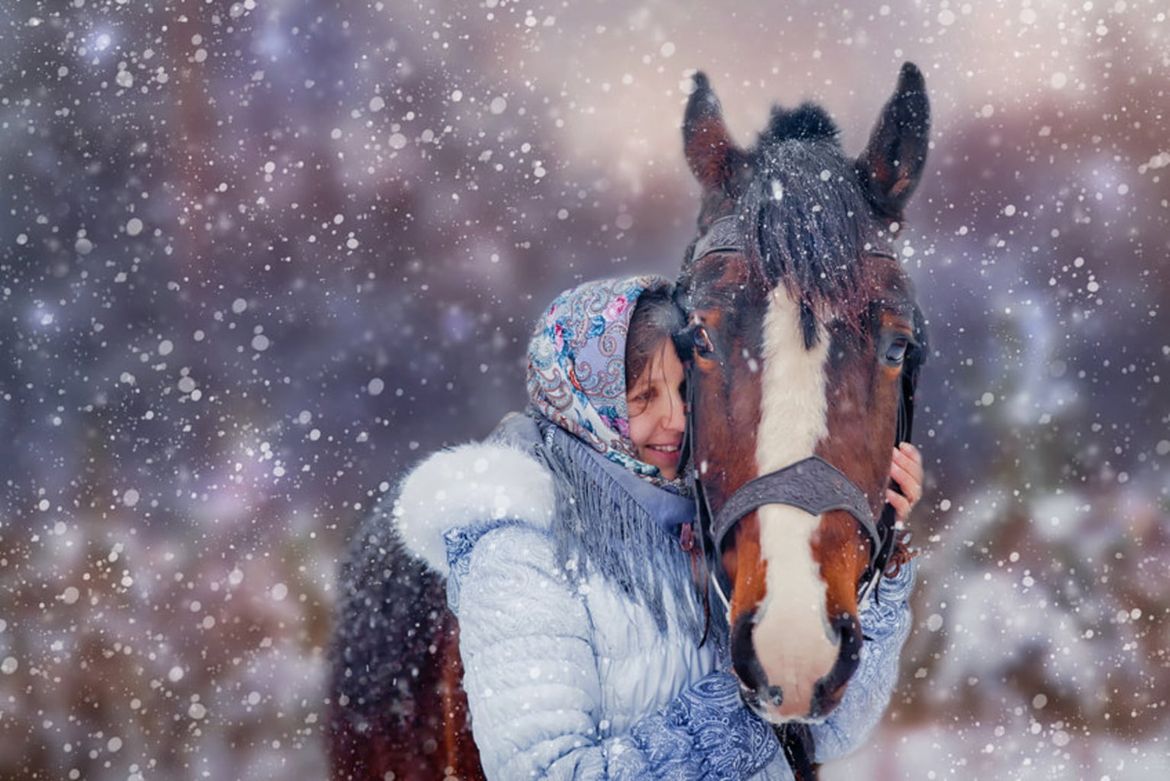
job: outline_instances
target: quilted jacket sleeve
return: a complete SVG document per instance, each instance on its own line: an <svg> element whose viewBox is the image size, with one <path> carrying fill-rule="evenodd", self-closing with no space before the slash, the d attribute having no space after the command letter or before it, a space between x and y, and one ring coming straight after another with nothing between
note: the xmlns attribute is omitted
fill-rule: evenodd
<svg viewBox="0 0 1170 781"><path fill-rule="evenodd" d="M901 650L911 628L912 618L909 603L916 575L917 562L911 560L895 578L884 578L878 583L879 598L868 602L861 610L860 621L865 640L862 646L860 662L841 702L824 723L812 727L817 762L824 763L841 757L859 748L883 716L897 680Z"/></svg>
<svg viewBox="0 0 1170 781"><path fill-rule="evenodd" d="M460 648L465 668L464 687L468 695L473 731L487 779L741 779L763 770L777 754L777 742L770 728L742 707L734 680L725 673L712 673L683 691L666 706L643 717L626 734L611 734L604 713L601 682L593 643L593 620L607 620L605 616L591 616L577 586L556 567L550 539L530 527L514 525L496 528L479 538L453 565L449 593L460 624Z"/></svg>

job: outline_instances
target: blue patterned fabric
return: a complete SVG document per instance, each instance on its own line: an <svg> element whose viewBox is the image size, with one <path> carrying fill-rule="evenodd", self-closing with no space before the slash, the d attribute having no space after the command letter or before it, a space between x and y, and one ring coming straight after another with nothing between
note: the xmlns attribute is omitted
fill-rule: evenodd
<svg viewBox="0 0 1170 781"><path fill-rule="evenodd" d="M908 603L912 593L917 571L917 561L912 560L894 577L884 577L879 581L877 599L869 599L861 608L859 617L864 637L859 664L839 705L825 722L812 728L816 761L823 763L842 757L863 743L880 721L897 681L898 662L901 650L912 628L912 617Z"/></svg>
<svg viewBox="0 0 1170 781"><path fill-rule="evenodd" d="M636 276L626 278L591 281L564 292L554 300L538 323L529 344L528 355L527 390L531 404L545 418L589 445L609 459L642 476L659 480L659 469L636 458L635 449L629 437L629 424L626 398L625 353L628 329L638 298L647 291L669 288L669 280L654 276Z"/></svg>
<svg viewBox="0 0 1170 781"><path fill-rule="evenodd" d="M662 777L709 779L745 779L764 768L777 752L777 740L771 727L747 710L740 699L738 682L730 673L714 671L682 692L667 706L639 721L630 732L632 737Z"/></svg>
<svg viewBox="0 0 1170 781"><path fill-rule="evenodd" d="M469 570L472 550L481 537L494 529L516 523L510 519L500 519L470 527L458 527L450 529L443 535L446 548L449 571L447 589L448 608L454 613L459 614L459 588L463 578Z"/></svg>

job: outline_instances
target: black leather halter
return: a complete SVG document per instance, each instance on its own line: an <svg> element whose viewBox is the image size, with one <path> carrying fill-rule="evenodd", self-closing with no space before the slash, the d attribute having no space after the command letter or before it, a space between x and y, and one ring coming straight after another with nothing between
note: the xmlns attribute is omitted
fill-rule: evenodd
<svg viewBox="0 0 1170 781"><path fill-rule="evenodd" d="M859 602L875 587L887 565L893 549L895 516L892 506L886 505L879 520L875 519L865 493L837 468L815 455L753 479L735 491L717 513L712 513L697 465L693 464L693 439L695 435L694 360L686 360L687 407L684 458L692 461L691 481L700 531L699 538L704 562L714 557L712 582L727 608L730 584L720 559L724 538L743 517L765 505L780 504L796 507L816 516L835 509L849 512L871 543L870 562L859 584ZM739 216L716 219L693 246L690 263L717 252L744 253L743 228ZM913 383L904 383L899 406L895 445L910 438L913 413ZM868 254L893 258L891 253L870 250Z"/></svg>

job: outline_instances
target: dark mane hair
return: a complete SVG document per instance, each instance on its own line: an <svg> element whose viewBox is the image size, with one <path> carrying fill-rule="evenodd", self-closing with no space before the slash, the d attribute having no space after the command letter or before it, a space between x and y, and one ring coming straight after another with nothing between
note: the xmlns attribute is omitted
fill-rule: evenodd
<svg viewBox="0 0 1170 781"><path fill-rule="evenodd" d="M855 304L859 289L859 259L869 235L876 232L869 205L857 179L852 160L845 157L838 142L838 129L823 109L808 102L793 111L775 107L770 123L748 155L751 174L739 200L739 213L745 227L748 255L758 260L763 276L773 286L783 283L801 304L806 346L816 343L816 317L834 309L840 315L859 311Z"/></svg>
<svg viewBox="0 0 1170 781"><path fill-rule="evenodd" d="M760 135L758 144L791 140L828 140L838 145L839 130L825 110L820 106L810 102L804 102L797 109L789 110L779 106L773 107L768 126Z"/></svg>

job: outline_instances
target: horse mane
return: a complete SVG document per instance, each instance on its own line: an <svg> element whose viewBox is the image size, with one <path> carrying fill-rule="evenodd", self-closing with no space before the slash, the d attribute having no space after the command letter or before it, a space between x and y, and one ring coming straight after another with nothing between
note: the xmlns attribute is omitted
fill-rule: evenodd
<svg viewBox="0 0 1170 781"><path fill-rule="evenodd" d="M859 331L862 306L859 259L863 255L866 235L872 232L871 209L859 184L852 161L844 156L838 140L839 130L822 107L807 102L792 111L775 106L769 124L747 156L752 175L743 188L739 202L740 217L745 225L749 256L757 262L764 277L772 287L783 283L801 306L805 344L810 347L817 341L817 322L831 315Z"/></svg>
<svg viewBox="0 0 1170 781"><path fill-rule="evenodd" d="M780 106L773 107L769 124L759 137L759 145L796 139L812 140L817 139L829 140L838 145L839 130L826 111L818 105L810 102L805 102L796 109L788 110Z"/></svg>

